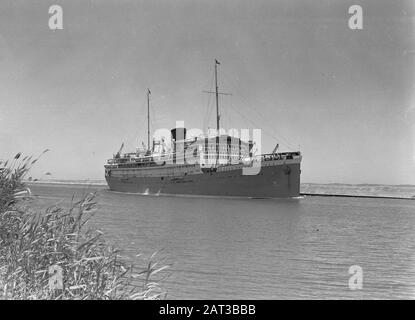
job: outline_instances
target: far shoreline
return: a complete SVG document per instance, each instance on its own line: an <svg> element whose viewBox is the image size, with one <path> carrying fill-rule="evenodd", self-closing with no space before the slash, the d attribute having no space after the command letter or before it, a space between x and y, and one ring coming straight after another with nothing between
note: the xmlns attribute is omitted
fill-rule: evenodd
<svg viewBox="0 0 415 320"><path fill-rule="evenodd" d="M29 185L45 184L50 185L86 185L103 186L107 186L106 182L95 181L91 181L85 180L87 181L25 181L23 182Z"/></svg>
<svg viewBox="0 0 415 320"><path fill-rule="evenodd" d="M415 196L411 197L386 196L376 195L359 195L343 194L339 194L319 193L300 193L301 196L312 197L340 197L359 198L363 198L384 199L389 199L410 200L415 200Z"/></svg>
<svg viewBox="0 0 415 320"><path fill-rule="evenodd" d="M411 200L415 200L415 196L406 196L384 195L369 194L365 193L360 195L361 194L335 193L330 193L314 192L310 191L302 192L300 190L300 196L307 197L337 197L360 198L385 199ZM25 181L26 184L31 185L41 185L72 186L86 186L107 187L107 183L105 181L89 180L82 181L66 180L56 180L46 181ZM321 186L326 186L328 187L334 184L303 183L303 186L308 186L312 185ZM348 184L344 184L336 183L337 186L353 186L360 187L363 185L355 184L357 185ZM383 185L381 186L398 187L398 185Z"/></svg>

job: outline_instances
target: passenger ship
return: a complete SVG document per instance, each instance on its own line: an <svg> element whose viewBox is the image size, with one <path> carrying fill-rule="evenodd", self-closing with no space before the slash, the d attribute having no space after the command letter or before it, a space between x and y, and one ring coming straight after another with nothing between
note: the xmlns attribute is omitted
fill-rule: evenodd
<svg viewBox="0 0 415 320"><path fill-rule="evenodd" d="M123 144L118 152L105 164L105 177L110 190L143 194L168 195L232 196L239 197L264 198L287 198L298 197L300 192L300 166L302 158L300 151L288 152L277 152L278 144L271 153L256 155L254 151L255 142L251 140L245 141L237 137L219 134L220 129L218 77L217 68L220 63L215 59L215 80L216 112L216 136L203 135L196 137L186 137L186 128L175 128L171 130L170 145L164 139L154 140L150 148L150 90L147 91L147 117L148 141L146 148L136 150L136 152L122 153Z"/></svg>

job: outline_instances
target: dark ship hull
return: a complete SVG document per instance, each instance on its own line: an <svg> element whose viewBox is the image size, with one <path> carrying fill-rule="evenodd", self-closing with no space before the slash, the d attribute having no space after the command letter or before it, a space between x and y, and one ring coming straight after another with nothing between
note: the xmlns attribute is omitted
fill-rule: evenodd
<svg viewBox="0 0 415 320"><path fill-rule="evenodd" d="M122 169L114 168L105 176L110 189L114 191L144 194L157 194L192 195L225 196L262 198L287 198L298 197L300 192L300 169L301 155L296 159L267 161L262 162L259 174L253 175L242 175L242 165L230 165L218 168L214 171L208 171L201 169L199 165L182 165L179 171L174 165L170 167L157 167L145 169Z"/></svg>

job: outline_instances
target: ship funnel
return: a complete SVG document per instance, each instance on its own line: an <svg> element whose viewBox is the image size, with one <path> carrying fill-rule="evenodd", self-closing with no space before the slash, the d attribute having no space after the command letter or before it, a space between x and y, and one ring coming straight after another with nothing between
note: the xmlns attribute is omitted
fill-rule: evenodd
<svg viewBox="0 0 415 320"><path fill-rule="evenodd" d="M185 140L186 138L186 128L180 127L182 128L173 128L171 131L171 136L172 140L178 141Z"/></svg>
<svg viewBox="0 0 415 320"><path fill-rule="evenodd" d="M186 128L182 127L178 127L180 128L174 128L171 130L171 134L173 149L173 163L184 163L184 156L185 144L186 132Z"/></svg>

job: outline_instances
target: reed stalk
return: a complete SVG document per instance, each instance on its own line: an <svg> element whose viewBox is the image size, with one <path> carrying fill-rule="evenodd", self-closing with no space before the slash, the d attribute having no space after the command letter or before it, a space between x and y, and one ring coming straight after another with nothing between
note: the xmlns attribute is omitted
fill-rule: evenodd
<svg viewBox="0 0 415 320"><path fill-rule="evenodd" d="M89 194L67 208L59 206L48 207L44 212L38 212L30 207L31 191L24 182L24 178L38 158L27 157L22 158L19 152L12 161L0 162L0 299L161 299L166 297L166 293L158 283L164 278L159 276L169 268L161 261L155 261L156 257L152 256L146 266L138 267L135 262L122 256L122 251L107 243L102 232L89 226L90 220L97 211L95 194Z"/></svg>

